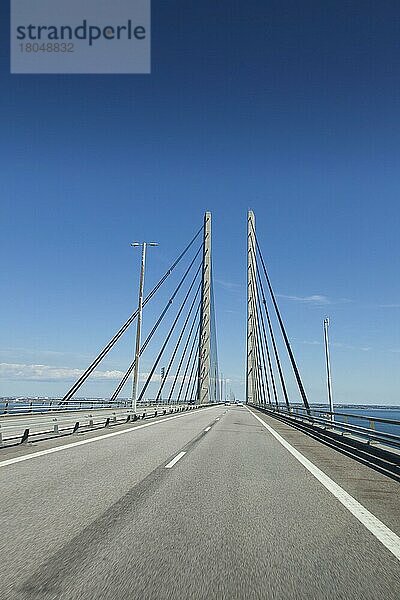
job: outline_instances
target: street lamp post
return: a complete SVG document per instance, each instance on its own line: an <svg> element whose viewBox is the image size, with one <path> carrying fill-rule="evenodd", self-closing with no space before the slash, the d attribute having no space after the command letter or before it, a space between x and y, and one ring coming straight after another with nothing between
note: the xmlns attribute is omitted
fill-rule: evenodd
<svg viewBox="0 0 400 600"><path fill-rule="evenodd" d="M161 370L161 387L163 386L165 378L166 372L166 371L165 367L162 367ZM162 395L161 393L159 398L161 405L162 403Z"/></svg>
<svg viewBox="0 0 400 600"><path fill-rule="evenodd" d="M138 311L137 327L136 334L135 355L133 376L132 389L132 410L136 415L137 405L137 393L139 373L140 344L141 340L142 315L143 309L143 296L145 272L146 254L147 245L152 246L157 246L158 244L154 242L149 243L143 242L133 242L130 246L137 247L142 247L141 266L139 286Z"/></svg>
<svg viewBox="0 0 400 600"><path fill-rule="evenodd" d="M334 420L333 409L332 385L331 380L330 352L329 351L329 339L328 335L329 319L330 318L326 317L323 322L324 326L324 331L325 353L326 358L327 380L327 385L329 405L330 417L332 421Z"/></svg>

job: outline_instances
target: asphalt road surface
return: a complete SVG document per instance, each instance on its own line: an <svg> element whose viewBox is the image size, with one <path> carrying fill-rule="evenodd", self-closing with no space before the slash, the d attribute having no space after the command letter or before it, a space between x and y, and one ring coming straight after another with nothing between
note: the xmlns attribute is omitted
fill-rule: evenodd
<svg viewBox="0 0 400 600"><path fill-rule="evenodd" d="M267 599L398 600L400 596L400 561L300 463L246 408L220 406L117 429L114 433L88 434L67 442L42 442L30 447L0 451L0 598L6 600L60 600ZM377 491L367 509L372 510L375 503L392 528L396 525L400 484L375 473L371 480ZM350 459L326 448L322 468L335 470L344 477ZM318 443L297 432L311 453ZM354 471L361 480L369 467L356 466ZM381 507L387 496L391 499L385 510Z"/></svg>

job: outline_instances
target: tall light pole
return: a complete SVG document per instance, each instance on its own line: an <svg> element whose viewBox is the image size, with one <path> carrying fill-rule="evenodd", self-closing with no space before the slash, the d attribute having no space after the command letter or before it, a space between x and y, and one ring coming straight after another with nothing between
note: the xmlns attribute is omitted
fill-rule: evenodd
<svg viewBox="0 0 400 600"><path fill-rule="evenodd" d="M144 279L145 273L146 251L147 245L152 246L157 246L158 244L154 242L149 243L143 242L133 242L130 246L137 247L142 247L141 266L139 286L138 311L137 328L136 334L135 355L132 388L132 409L134 413L136 413L137 407L137 392L139 372L139 364L142 322L143 302Z"/></svg>
<svg viewBox="0 0 400 600"><path fill-rule="evenodd" d="M163 386L165 378L166 373L166 369L167 368L163 367L161 369L161 386ZM162 396L160 393L160 402L162 405Z"/></svg>
<svg viewBox="0 0 400 600"><path fill-rule="evenodd" d="M329 319L330 318L326 317L323 322L324 326L324 331L325 353L326 358L327 380L327 385L329 405L329 410L331 414L330 417L332 421L334 420L333 409L332 385L331 380L330 354L329 349L329 339L328 335Z"/></svg>

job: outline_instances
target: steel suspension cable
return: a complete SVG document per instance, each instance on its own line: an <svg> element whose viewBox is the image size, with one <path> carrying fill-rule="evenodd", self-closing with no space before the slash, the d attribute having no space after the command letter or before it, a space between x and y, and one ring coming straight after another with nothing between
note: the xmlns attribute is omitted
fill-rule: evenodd
<svg viewBox="0 0 400 600"><path fill-rule="evenodd" d="M142 355L165 316L186 279L203 247L201 245L194 257L184 273L173 293L146 339L139 351L139 356ZM129 366L122 379L111 397L111 400L115 400L126 383L136 364L136 359L134 359Z"/></svg>
<svg viewBox="0 0 400 600"><path fill-rule="evenodd" d="M252 340L252 350L253 354L252 369L252 377L255 390L256 399L258 404L260 404L260 394L259 371L259 356L257 344L257 326L255 298L255 294L254 285L252 285L251 287L252 321L252 331L253 335Z"/></svg>
<svg viewBox="0 0 400 600"><path fill-rule="evenodd" d="M217 338L215 308L214 283L212 268L211 270L210 300L210 361L212 388L213 388L211 397L216 401L219 399L219 368L218 355Z"/></svg>
<svg viewBox="0 0 400 600"><path fill-rule="evenodd" d="M310 409L307 397L301 378L289 341L283 322L273 290L268 274L262 253L258 241L255 231L253 230L259 257L260 257L264 273L275 310L282 334L292 366L298 386L304 405L308 411Z"/></svg>
<svg viewBox="0 0 400 600"><path fill-rule="evenodd" d="M261 346L260 329L258 319L258 310L256 304L255 310L257 317L256 342L257 354L257 358L259 365L259 385L261 396L261 403L265 405L266 399L265 382L265 371L263 367L263 363L262 361L263 355Z"/></svg>
<svg viewBox="0 0 400 600"><path fill-rule="evenodd" d="M83 384L86 380L129 327L138 315L139 311L135 310L114 336L97 356L89 366L64 396L61 402L61 404L71 399L76 392ZM144 300L142 305L144 306L148 303L172 272L186 254L200 234L203 230L202 226L189 243Z"/></svg>
<svg viewBox="0 0 400 600"><path fill-rule="evenodd" d="M185 395L184 402L186 404L191 381L193 377L193 383L192 383L190 396L191 398L193 397L195 388L197 383L197 379L194 375L194 373L196 365L197 365L197 373L198 371L198 365L197 358L195 355L194 358L191 369L187 387Z"/></svg>
<svg viewBox="0 0 400 600"><path fill-rule="evenodd" d="M182 341L185 332L191 316L201 288L201 280L200 282L195 295L193 299L186 318L183 325L179 336L174 349L171 356L169 363L165 372L164 378L161 382L156 398L156 403L161 397L162 391L171 369L180 345Z"/></svg>
<svg viewBox="0 0 400 600"><path fill-rule="evenodd" d="M268 337L266 331L264 316L263 312L261 308L260 300L259 300L259 304L263 337L267 355L269 371L272 385L275 403L278 408L278 396L271 356L269 348ZM254 268L255 263L258 272L257 260L253 260L251 266L252 278L256 283L258 300L260 297L260 292ZM273 346L274 350L275 362L280 365L279 358L276 346ZM269 316L265 297L263 289L261 289L264 308ZM272 342L274 342L274 336L271 322L269 320L269 331L271 336ZM254 258L256 258L254 252L254 247L251 242L251 248Z"/></svg>
<svg viewBox="0 0 400 600"><path fill-rule="evenodd" d="M265 380L268 399L268 403L271 404L271 397L269 384L267 370L266 366L265 351L262 340L260 328L259 325L257 330L258 338L258 344L261 348L261 352L263 367L263 371ZM260 302L258 297L257 299L257 307L256 311L257 317L257 322L260 323ZM265 395L265 389L264 392Z"/></svg>
<svg viewBox="0 0 400 600"><path fill-rule="evenodd" d="M189 345L192 338L193 331L200 311L201 302L198 302L197 308L193 318L192 322L181 356L173 382L170 389L168 398L168 402L170 402L177 382L179 378L181 369L184 362Z"/></svg>
<svg viewBox="0 0 400 600"><path fill-rule="evenodd" d="M268 365L271 381L275 403L278 408L278 404L279 406L277 390L276 386L275 379L271 357L266 330L264 316L262 310L260 312L261 318L262 330L264 342L266 350Z"/></svg>
<svg viewBox="0 0 400 600"><path fill-rule="evenodd" d="M279 404L277 391L273 369L267 334L266 331L265 321L260 299L258 303L259 309L259 314L261 322L262 327L262 331L267 357L269 371L273 392L275 404L276 404L277 408ZM256 276L252 268L253 278L256 282ZM260 297L259 291L258 292L258 300ZM257 284L257 290L259 290L258 286L258 281Z"/></svg>
<svg viewBox="0 0 400 600"><path fill-rule="evenodd" d="M267 319L270 336L272 343L276 365L278 370L281 386L286 404L288 408L290 407L288 395L285 381L283 372L280 361L279 354L271 321L265 294L259 269L256 255L253 243L251 250L252 250L257 273L258 283L257 290L259 286L260 287L264 309ZM254 268L253 269L253 277L255 277Z"/></svg>
<svg viewBox="0 0 400 600"><path fill-rule="evenodd" d="M189 370L189 366L191 364L193 353L196 361L197 359L196 352L194 352L196 346L199 342L198 335L199 337L201 321L199 319L194 335L187 362L185 368L184 373L178 393L177 398L177 404L181 397L183 388L186 381L187 374Z"/></svg>
<svg viewBox="0 0 400 600"><path fill-rule="evenodd" d="M256 279L254 275L254 269L252 265L253 276L252 278L253 286L253 290L252 294L253 302L253 314L255 315L257 327L256 328L256 344L258 357L258 361L260 361L260 365L259 370L261 371L260 378L264 402L265 404L265 391L264 378L265 380L269 403L271 403L270 391L269 386L266 365L264 348L262 343L260 327L260 302L258 289ZM262 364L261 366L260 355L262 359Z"/></svg>
<svg viewBox="0 0 400 600"><path fill-rule="evenodd" d="M276 365L277 365L282 390L287 407L289 408L290 406L286 385L282 368L277 347L269 312L264 290L258 266L257 262L256 262L258 281L261 289L263 301L264 308L267 319L269 332L273 347Z"/></svg>
<svg viewBox="0 0 400 600"><path fill-rule="evenodd" d="M185 306L194 286L202 266L202 262L201 262L192 281L188 290L180 307L171 327L163 344L160 351L157 356L156 360L144 385L138 398L138 402L140 402L144 395L161 358L168 343Z"/></svg>

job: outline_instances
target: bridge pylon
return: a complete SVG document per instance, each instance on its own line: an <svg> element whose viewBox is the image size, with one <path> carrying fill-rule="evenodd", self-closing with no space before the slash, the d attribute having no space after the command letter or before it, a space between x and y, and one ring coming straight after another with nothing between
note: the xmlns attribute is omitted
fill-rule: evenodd
<svg viewBox="0 0 400 600"><path fill-rule="evenodd" d="M203 250L202 285L200 323L199 347L198 384L198 402L202 404L215 401L213 390L215 386L213 374L212 355L212 341L213 333L212 329L214 318L212 311L213 302L212 293L212 271L211 248L211 212L206 212L204 218Z"/></svg>
<svg viewBox="0 0 400 600"><path fill-rule="evenodd" d="M256 242L255 237L255 216L253 211L248 211L247 232L248 236L247 259L247 344L246 367L246 402L256 404L260 404L260 391L257 384L259 380L258 376L259 360L257 349L257 333L258 329L257 304L256 260L255 255Z"/></svg>

